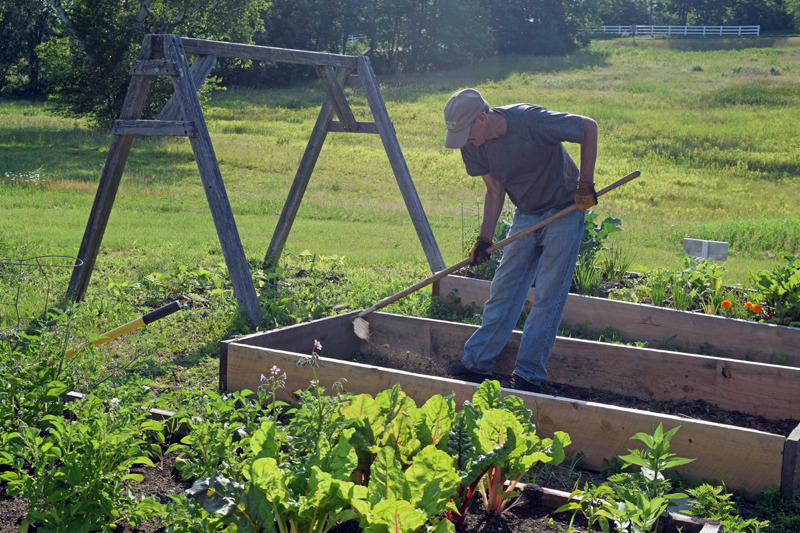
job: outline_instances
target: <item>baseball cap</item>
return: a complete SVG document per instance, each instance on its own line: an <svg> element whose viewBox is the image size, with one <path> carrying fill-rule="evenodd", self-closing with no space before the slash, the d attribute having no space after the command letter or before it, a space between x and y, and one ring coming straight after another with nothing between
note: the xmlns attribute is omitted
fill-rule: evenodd
<svg viewBox="0 0 800 533"><path fill-rule="evenodd" d="M479 91L469 88L457 92L452 95L444 107L444 116L447 132L445 143L445 148L460 149L468 142L470 127L478 114L488 110L490 106L483 98Z"/></svg>

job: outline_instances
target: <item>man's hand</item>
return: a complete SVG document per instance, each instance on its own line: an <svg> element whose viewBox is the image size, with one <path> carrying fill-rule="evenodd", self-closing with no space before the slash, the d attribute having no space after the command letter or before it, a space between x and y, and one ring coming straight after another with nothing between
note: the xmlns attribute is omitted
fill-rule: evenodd
<svg viewBox="0 0 800 533"><path fill-rule="evenodd" d="M470 260L470 266L476 266L484 264L489 259L490 255L485 252L493 244L491 240L479 235L469 254Z"/></svg>
<svg viewBox="0 0 800 533"><path fill-rule="evenodd" d="M593 183L588 183L579 180L577 191L574 197L574 201L580 211L584 211L589 208L598 204L597 195Z"/></svg>

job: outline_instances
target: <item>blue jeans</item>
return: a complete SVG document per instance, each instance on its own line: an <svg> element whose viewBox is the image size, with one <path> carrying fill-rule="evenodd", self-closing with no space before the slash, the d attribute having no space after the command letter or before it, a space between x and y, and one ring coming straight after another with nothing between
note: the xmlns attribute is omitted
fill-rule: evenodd
<svg viewBox="0 0 800 533"><path fill-rule="evenodd" d="M491 285L490 296L484 307L482 325L466 342L463 364L475 373L490 374L497 356L505 346L520 316L529 290L534 280L536 284L532 309L525 323L516 361L515 374L534 384L539 384L546 376L546 365L555 340L573 276L584 227L584 213L576 210L555 220L505 247L502 259ZM537 216L515 213L509 235L513 235L558 212L554 209Z"/></svg>

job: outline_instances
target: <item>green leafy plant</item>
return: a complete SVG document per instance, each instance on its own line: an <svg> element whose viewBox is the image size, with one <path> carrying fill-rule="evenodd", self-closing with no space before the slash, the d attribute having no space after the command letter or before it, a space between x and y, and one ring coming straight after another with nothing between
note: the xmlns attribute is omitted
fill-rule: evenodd
<svg viewBox="0 0 800 533"><path fill-rule="evenodd" d="M722 523L726 532L735 533L759 533L769 526L769 521L760 521L754 518L748 519L742 518L732 498L733 494L728 492L724 485L714 486L705 483L693 489L687 489L687 493L693 498L689 502L691 511L685 511L693 516L716 520Z"/></svg>
<svg viewBox="0 0 800 533"><path fill-rule="evenodd" d="M603 276L601 270L595 265L595 254L580 255L574 273L573 280L578 294L591 296L595 296L599 295L603 280Z"/></svg>
<svg viewBox="0 0 800 533"><path fill-rule="evenodd" d="M767 304L768 308L765 316L768 321L779 324L795 326L800 326L800 263L796 263L796 257L787 253L782 253L781 257L787 263L783 265L777 265L770 271L750 272L756 283L756 288L760 296Z"/></svg>
<svg viewBox="0 0 800 533"><path fill-rule="evenodd" d="M604 249L604 241L610 235L617 232L622 231L620 218L608 217L598 224L597 219L597 214L591 210L586 210L584 217L584 229L579 252L579 260L589 257L594 258L598 251Z"/></svg>
<svg viewBox="0 0 800 533"><path fill-rule="evenodd" d="M359 518L361 526L365 532L379 533L412 533L422 530L428 524L427 531L442 533L455 530L452 523L436 516L452 506L450 499L456 494L459 478L454 468L452 458L445 452L430 444L422 449L413 459L410 465L404 472L391 447L384 447L378 453L371 467L370 480L367 487L359 486L354 488L356 497L351 503Z"/></svg>
<svg viewBox="0 0 800 533"><path fill-rule="evenodd" d="M36 525L42 533L66 531L112 530L115 523L123 520L138 523L150 517L145 508L140 508L125 480L142 481L142 475L129 473L130 467L137 464L154 465L147 452L148 444L141 436L149 430L163 435L163 427L159 422L142 420L137 423L130 423L130 412L125 416L117 417L104 401L93 397L88 397L68 407L77 417L73 423L53 414L41 417L47 431L32 427L2 435L3 450L0 454L0 464L11 466L14 470L0 474L0 478L8 483L7 490L10 495L27 498L30 502L28 512L19 529L23 532Z"/></svg>

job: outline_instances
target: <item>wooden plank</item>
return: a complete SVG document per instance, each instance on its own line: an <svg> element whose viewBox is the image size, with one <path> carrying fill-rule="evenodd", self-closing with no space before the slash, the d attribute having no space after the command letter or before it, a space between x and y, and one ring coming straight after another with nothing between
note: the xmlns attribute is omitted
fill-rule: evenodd
<svg viewBox="0 0 800 533"><path fill-rule="evenodd" d="M596 386L610 392L647 400L703 400L724 409L759 415L769 419L800 419L800 369L745 361L740 361L652 349L557 337L547 366L549 382L579 387ZM432 358L442 369L461 359L465 342L479 326L381 313L373 313L367 317L372 335L369 342L370 350L399 358L408 350ZM514 331L496 360L493 371L498 374L511 375L522 336L521 331Z"/></svg>
<svg viewBox="0 0 800 533"><path fill-rule="evenodd" d="M194 122L178 121L148 120L116 120L113 124L112 133L120 135L157 136L177 136L196 137L198 134Z"/></svg>
<svg viewBox="0 0 800 533"><path fill-rule="evenodd" d="M358 127L357 121L351 109L343 92L341 84L337 79L334 69L329 66L317 66L317 73L321 81L328 98L344 130L348 132L353 132L357 131Z"/></svg>
<svg viewBox="0 0 800 533"><path fill-rule="evenodd" d="M354 69L358 67L357 56L353 56L296 50L226 42L197 39L184 37L182 41L185 51L190 54L211 55L222 57L231 57L257 61L282 62L311 65L324 65Z"/></svg>
<svg viewBox="0 0 800 533"><path fill-rule="evenodd" d="M160 59L152 59L148 60L133 60L130 72L131 76L142 75L146 75L150 76L159 75L168 75L173 76L179 74L176 62L172 60Z"/></svg>
<svg viewBox="0 0 800 533"><path fill-rule="evenodd" d="M327 135L334 113L333 106L327 96L322 105L319 115L310 135L308 143L300 163L290 190L267 250L264 263L269 263L279 258L284 247L317 160ZM349 76L349 69L341 69L335 74L340 84Z"/></svg>
<svg viewBox="0 0 800 533"><path fill-rule="evenodd" d="M186 53L179 37L172 35L164 35L164 56L177 62L181 75L172 77L175 93L180 99L183 118L196 124L198 135L190 140L213 219L239 307L241 308L248 323L253 327L260 321L261 311L249 268L227 195L224 184L194 83L186 57Z"/></svg>
<svg viewBox="0 0 800 533"><path fill-rule="evenodd" d="M191 67L192 77L194 81L195 87L199 90L205 82L211 71L216 64L217 60L216 56L210 55L197 56ZM179 120L181 116L180 100L174 93L173 95L162 110L158 117L158 120L172 121Z"/></svg>
<svg viewBox="0 0 800 533"><path fill-rule="evenodd" d="M601 331L606 328L613 328L625 340L645 342L657 348L676 348L688 351L709 353L721 357L800 367L800 329L791 327L675 310L642 304L569 294L561 320L561 327L582 324L589 320L588 331ZM488 298L490 282L456 276L448 276L440 281L440 294L444 298L454 290L464 306L474 302L481 309ZM533 302L533 288L528 295L528 300Z"/></svg>
<svg viewBox="0 0 800 533"><path fill-rule="evenodd" d="M114 135L100 179L91 211L77 257L80 265L73 269L65 298L74 301L81 300L86 292L112 208L134 137L130 135ZM136 120L140 118L152 80L152 76L132 76L119 118L123 120ZM155 52L153 45L154 37L147 35L143 41L138 58L140 60L150 60Z"/></svg>
<svg viewBox="0 0 800 533"><path fill-rule="evenodd" d="M784 447L783 458L783 465L780 486L781 493L790 498L800 490L800 424L790 435L786 440Z"/></svg>
<svg viewBox="0 0 800 533"><path fill-rule="evenodd" d="M729 243L725 242L683 238L683 252L693 257L710 260L722 261L726 261L728 257L728 251Z"/></svg>
<svg viewBox="0 0 800 533"><path fill-rule="evenodd" d="M706 422L539 394L505 390L504 394L512 393L520 397L537 415L539 430L544 437L552 436L554 431L566 431L574 444L567 450L570 456L581 450L585 455L584 464L590 469L601 470L602 459L625 454L638 444L629 438L639 431L649 433L661 422L667 431L677 426L682 428L671 442L672 450L677 456L697 459L677 470L685 475L697 478L724 480L728 488L754 495L780 482L784 438L778 435ZM436 394L454 394L457 406L470 399L478 385L462 381L417 374L328 358L320 358L320 367L315 370L322 386L328 388L343 377L348 380L345 389L350 392L374 395L398 383L406 393L420 405ZM228 345L228 390L256 389L260 383L259 376L274 364L287 372L286 388L280 392L281 400L296 401L292 391L306 388L313 377L311 368L297 365L298 360L309 356L286 351L242 345L234 342ZM309 330L314 328L314 324L305 326Z"/></svg>
<svg viewBox="0 0 800 533"><path fill-rule="evenodd" d="M379 132L375 123L373 122L357 122L355 132L359 133L378 134ZM327 132L348 132L344 128L339 121L332 121L328 128Z"/></svg>
<svg viewBox="0 0 800 533"><path fill-rule="evenodd" d="M364 56L358 56L358 71L365 94L395 176L424 252L433 273L444 270L446 266L417 193L383 100L380 90L368 57Z"/></svg>

